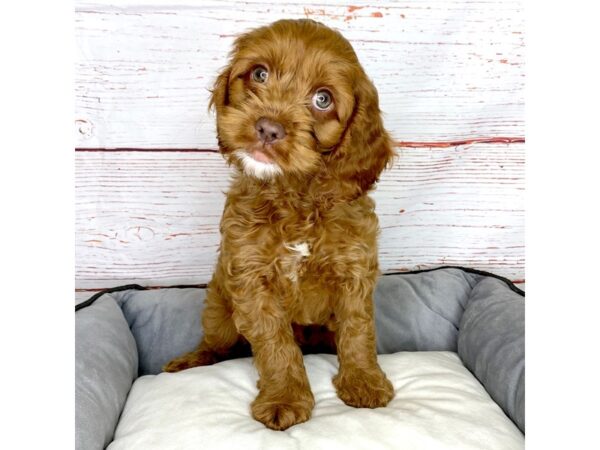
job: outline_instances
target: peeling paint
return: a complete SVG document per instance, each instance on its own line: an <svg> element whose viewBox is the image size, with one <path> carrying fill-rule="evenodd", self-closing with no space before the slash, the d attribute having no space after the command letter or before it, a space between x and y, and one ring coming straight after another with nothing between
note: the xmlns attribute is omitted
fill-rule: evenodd
<svg viewBox="0 0 600 450"><path fill-rule="evenodd" d="M351 5L347 7L349 13L351 13L357 10L362 9L365 7L363 6L357 6Z"/></svg>

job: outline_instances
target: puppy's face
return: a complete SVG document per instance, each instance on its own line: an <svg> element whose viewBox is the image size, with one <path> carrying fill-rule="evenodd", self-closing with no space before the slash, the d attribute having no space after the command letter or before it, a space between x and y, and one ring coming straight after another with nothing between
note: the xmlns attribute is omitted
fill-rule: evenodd
<svg viewBox="0 0 600 450"><path fill-rule="evenodd" d="M219 144L222 152L247 175L266 180L287 174L306 175L326 166L336 152L348 162L350 149L340 150L344 141L353 146L361 145L366 148L354 150L355 156L360 152L372 150L370 145L379 138L369 131L373 127L361 123L359 116L371 115L370 120L376 125L375 134L380 134L388 147L384 165L391 155L385 131L381 124L376 91L362 69L350 44L338 33L316 22L308 20L283 20L241 36L235 42L230 63L217 79L211 102L216 107ZM372 143L352 142L347 134L364 135ZM350 127L360 127L360 131L348 133Z"/></svg>

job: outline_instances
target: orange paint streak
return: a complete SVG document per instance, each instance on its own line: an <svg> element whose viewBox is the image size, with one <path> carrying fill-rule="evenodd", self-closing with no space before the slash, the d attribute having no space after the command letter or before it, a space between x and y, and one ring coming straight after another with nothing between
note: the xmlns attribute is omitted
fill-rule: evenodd
<svg viewBox="0 0 600 450"><path fill-rule="evenodd" d="M165 239L170 240L168 239L174 238L180 236L191 236L195 233L190 233L182 232L180 233L173 233L168 235Z"/></svg>
<svg viewBox="0 0 600 450"><path fill-rule="evenodd" d="M357 6L351 5L347 7L349 13L351 13L357 10L364 8L364 6Z"/></svg>
<svg viewBox="0 0 600 450"><path fill-rule="evenodd" d="M371 15L372 17L381 18L383 17L383 14L380 12L375 12L371 13Z"/></svg>

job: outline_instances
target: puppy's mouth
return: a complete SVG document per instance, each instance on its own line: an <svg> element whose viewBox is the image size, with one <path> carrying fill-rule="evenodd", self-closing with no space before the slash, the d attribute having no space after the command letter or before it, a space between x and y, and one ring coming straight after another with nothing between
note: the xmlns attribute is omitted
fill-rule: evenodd
<svg viewBox="0 0 600 450"><path fill-rule="evenodd" d="M245 149L241 148L232 153L239 160L242 166L243 170L246 174L262 180L267 180L282 174L282 169L275 161L272 153L268 146L255 145Z"/></svg>
<svg viewBox="0 0 600 450"><path fill-rule="evenodd" d="M259 162L266 164L274 164L274 159L272 155L270 150L266 147L261 146L257 145L252 147L248 149L248 154L254 159Z"/></svg>

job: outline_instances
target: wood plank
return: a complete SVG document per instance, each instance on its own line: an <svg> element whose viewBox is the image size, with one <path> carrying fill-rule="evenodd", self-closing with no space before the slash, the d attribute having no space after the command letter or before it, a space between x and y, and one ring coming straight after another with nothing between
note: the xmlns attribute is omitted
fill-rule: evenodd
<svg viewBox="0 0 600 450"><path fill-rule="evenodd" d="M182 284L200 277L204 281L211 271L219 240L218 227L229 177L228 170L220 155L213 153L134 153L78 152L76 158L76 254L78 287L104 287L142 280L146 284Z"/></svg>
<svg viewBox="0 0 600 450"><path fill-rule="evenodd" d="M219 154L198 152L76 152L76 287L81 288L100 288L130 283L149 285L199 284L208 282L214 267L219 240L218 225L231 172ZM381 225L380 258L382 270L388 272L419 269L444 265L461 265L490 271L514 280L524 280L524 145L520 143L504 144L480 144L435 149L401 147L396 165L384 174L374 194Z"/></svg>
<svg viewBox="0 0 600 450"><path fill-rule="evenodd" d="M234 37L245 30L283 18L313 18L340 30L352 43L363 65L379 90L386 125L398 142L446 142L495 137L522 137L524 133L524 20L521 1L486 1L458 0L451 2L420 0L370 2L365 0L349 2L338 0L319 3L287 1L266 5L261 1L203 1L183 0L170 7L167 2L151 1L142 2L118 1L110 4L79 2L76 7L76 34L77 38L75 139L77 148L125 147L142 148L216 148L214 118L207 111L208 92L218 70L224 66Z"/></svg>
<svg viewBox="0 0 600 450"><path fill-rule="evenodd" d="M411 270L447 265L467 266L496 273L512 280L524 280L524 144L499 145L477 144L458 147L431 150L403 148L396 166L382 177L374 196L382 230L380 249L380 263L384 271Z"/></svg>

